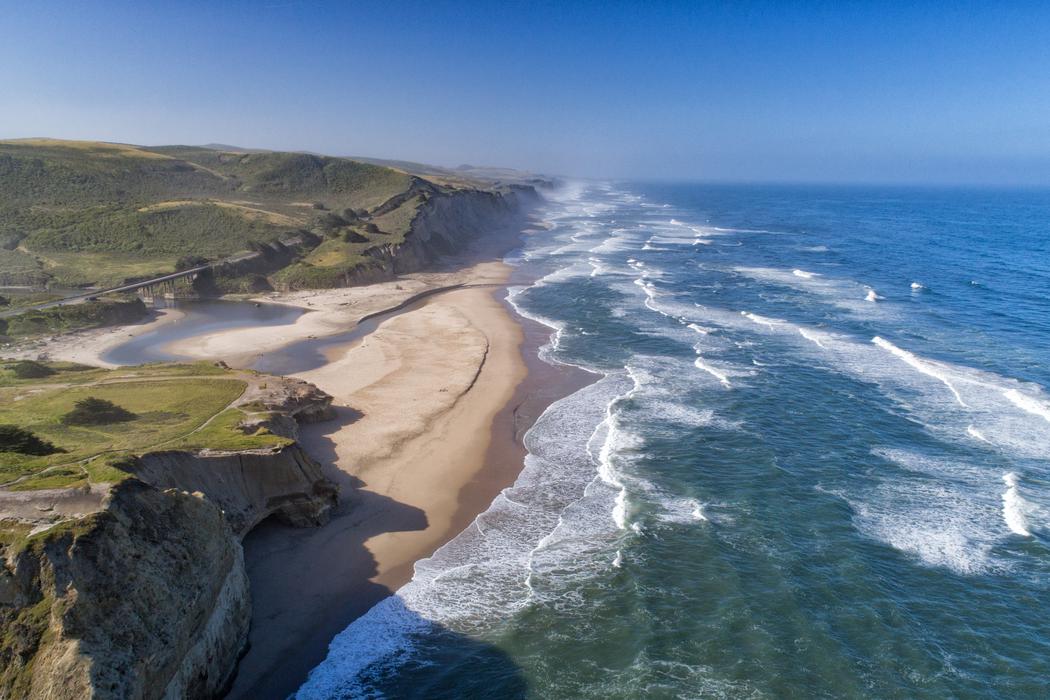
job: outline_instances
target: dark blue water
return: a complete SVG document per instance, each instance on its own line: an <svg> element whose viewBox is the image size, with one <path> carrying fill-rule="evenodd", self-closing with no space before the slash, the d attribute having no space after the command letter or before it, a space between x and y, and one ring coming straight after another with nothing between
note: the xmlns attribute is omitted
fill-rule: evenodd
<svg viewBox="0 0 1050 700"><path fill-rule="evenodd" d="M772 698L1033 698L1050 696L1050 394L1050 192L591 184L569 188L549 203L547 233L531 236L513 261L532 283L510 292L515 308L553 328L544 358L592 369L598 382L553 405L526 437L530 453L523 473L470 528L417 568L414 580L339 636L299 697Z"/></svg>

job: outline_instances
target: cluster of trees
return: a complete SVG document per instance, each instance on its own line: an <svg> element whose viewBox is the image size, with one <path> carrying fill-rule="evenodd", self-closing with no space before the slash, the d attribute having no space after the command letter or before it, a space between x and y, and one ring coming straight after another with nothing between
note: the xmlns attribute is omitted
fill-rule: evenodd
<svg viewBox="0 0 1050 700"><path fill-rule="evenodd" d="M64 451L51 443L37 436L29 430L13 425L0 425L0 452L10 452L33 456L44 456Z"/></svg>
<svg viewBox="0 0 1050 700"><path fill-rule="evenodd" d="M66 424L83 426L104 425L135 420L137 415L110 401L93 397L88 397L75 402L73 409L63 416L62 422Z"/></svg>

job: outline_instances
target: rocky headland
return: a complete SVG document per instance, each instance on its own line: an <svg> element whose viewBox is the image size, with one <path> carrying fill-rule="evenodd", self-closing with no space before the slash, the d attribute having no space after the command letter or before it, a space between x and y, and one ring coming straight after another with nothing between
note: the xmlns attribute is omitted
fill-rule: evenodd
<svg viewBox="0 0 1050 700"><path fill-rule="evenodd" d="M296 527L324 525L338 497L338 487L322 475L321 468L297 443L299 424L331 418L331 397L303 381L243 373L230 373L247 386L229 409L241 412L230 430L264 439L273 444L242 449L162 449L127 455L93 477L58 488L20 489L18 479L0 488L0 522L3 556L0 572L0 698L213 698L227 686L247 642L252 602L240 540L253 526L271 516ZM107 377L106 382L127 381L122 377ZM42 389L19 385L25 393Z"/></svg>

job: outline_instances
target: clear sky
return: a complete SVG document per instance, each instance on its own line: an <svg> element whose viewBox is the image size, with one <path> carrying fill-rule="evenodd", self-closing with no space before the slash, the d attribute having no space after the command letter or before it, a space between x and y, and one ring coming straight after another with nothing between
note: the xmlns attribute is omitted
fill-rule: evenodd
<svg viewBox="0 0 1050 700"><path fill-rule="evenodd" d="M380 2L285 0L191 2L0 0L0 137L53 136L150 144L219 142L255 147L406 159L449 165L464 163L503 165L569 175L710 180L969 182L1050 184L1050 5L1044 3L738 2Z"/></svg>

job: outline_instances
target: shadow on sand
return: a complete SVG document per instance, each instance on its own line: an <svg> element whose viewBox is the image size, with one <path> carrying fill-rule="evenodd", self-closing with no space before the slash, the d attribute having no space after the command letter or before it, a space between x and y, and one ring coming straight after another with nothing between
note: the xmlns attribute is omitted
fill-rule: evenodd
<svg viewBox="0 0 1050 700"><path fill-rule="evenodd" d="M334 442L328 437L361 417L360 411L337 407L335 420L304 427L303 442L325 468L326 475L340 486L341 502L327 525L317 528L293 528L269 518L245 537L243 544L252 597L252 617L248 650L242 659L227 698L239 700L285 699L303 683L310 671L325 658L331 639L393 591L370 580L377 574L377 564L364 543L380 533L422 530L428 525L423 510L359 488L362 481L334 467L336 456ZM406 669L413 682L386 697L434 697L449 680L448 673L466 666L489 669L485 675L506 679L498 696L481 694L466 697L523 697L525 685L518 669L501 651L448 630L436 632L442 635L442 658L433 660L436 665ZM449 689L447 697L465 697Z"/></svg>

